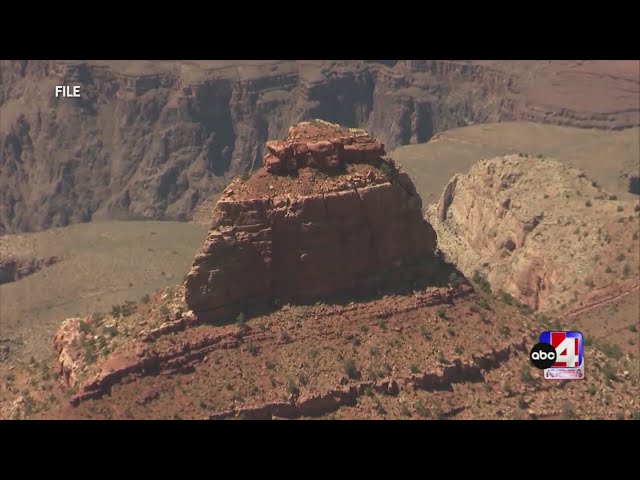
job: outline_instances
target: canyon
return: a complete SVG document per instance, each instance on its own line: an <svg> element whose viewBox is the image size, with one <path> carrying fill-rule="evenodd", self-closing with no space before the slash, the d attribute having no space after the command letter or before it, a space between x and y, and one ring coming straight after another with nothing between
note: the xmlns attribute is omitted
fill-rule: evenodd
<svg viewBox="0 0 640 480"><path fill-rule="evenodd" d="M419 61L205 61L194 62L96 61L0 61L0 234L40 230L74 223L108 219L189 219L196 207L228 184L232 177L260 166L265 142L270 138L282 138L289 126L301 120L318 118L368 130L391 150L397 146L424 142L440 131L475 123L521 120L604 129L619 129L638 125L640 112L637 103L638 74L633 62L603 61L508 62L423 60ZM81 85L82 98L56 98L53 91L60 84Z"/></svg>

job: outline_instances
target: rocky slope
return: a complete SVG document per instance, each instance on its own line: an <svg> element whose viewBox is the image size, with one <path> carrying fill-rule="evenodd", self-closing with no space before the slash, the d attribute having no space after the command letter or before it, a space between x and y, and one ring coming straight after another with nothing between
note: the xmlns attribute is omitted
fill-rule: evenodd
<svg viewBox="0 0 640 480"><path fill-rule="evenodd" d="M486 277L494 291L502 290L533 309L566 312L584 309L638 288L639 246L638 234L640 209L636 201L621 201L592 182L582 171L565 166L557 160L510 155L480 162L473 166L467 175L455 175L446 187L437 205L429 206L427 217L437 231L440 247L464 274L471 278L476 272Z"/></svg>
<svg viewBox="0 0 640 480"><path fill-rule="evenodd" d="M621 128L638 124L638 74L628 62L488 62L430 61L278 62L212 62L0 61L0 233L35 230L103 218L187 218L196 206L227 184L230 177L259 164L266 139L283 137L288 125L302 119L318 117L348 125L367 128L389 147L427 141L435 132L472 123L508 120L526 120L600 128ZM82 99L54 98L54 86L62 84L81 85Z"/></svg>
<svg viewBox="0 0 640 480"><path fill-rule="evenodd" d="M368 419L426 418L433 419L640 418L637 351L622 355L603 342L588 342L586 380L577 382L551 382L543 380L539 371L531 368L527 354L542 327L522 311L493 297L473 290L465 280L438 287L425 283L421 265L414 265L406 271L407 279L377 296L339 304L323 301L310 305L286 304L233 325L193 324L189 313L182 313L184 287L158 292L147 305L139 305L125 315L97 315L65 321L56 338L56 360L36 362L10 370L0 362L0 418L128 419L325 418ZM403 293L396 292L402 282L410 289ZM555 322L542 328L563 328Z"/></svg>
<svg viewBox="0 0 640 480"><path fill-rule="evenodd" d="M408 260L433 255L436 242L434 231L421 215L422 202L409 177L397 169L392 160L384 156L384 146L361 130L347 129L324 122L303 122L291 128L284 142L267 142L268 154L264 157L265 166L247 180L237 179L225 190L214 211L211 231L186 280L185 302L196 314L238 307L252 299L285 298L308 299L378 282L380 272Z"/></svg>

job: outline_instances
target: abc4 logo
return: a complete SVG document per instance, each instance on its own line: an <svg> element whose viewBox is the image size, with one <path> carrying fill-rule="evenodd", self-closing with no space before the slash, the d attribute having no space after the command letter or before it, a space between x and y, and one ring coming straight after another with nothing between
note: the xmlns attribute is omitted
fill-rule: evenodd
<svg viewBox="0 0 640 480"><path fill-rule="evenodd" d="M579 368L582 363L582 334L579 332L543 332L540 337L540 343L536 344L531 350L530 355L530 359L535 368L546 369L554 367L569 368Z"/></svg>

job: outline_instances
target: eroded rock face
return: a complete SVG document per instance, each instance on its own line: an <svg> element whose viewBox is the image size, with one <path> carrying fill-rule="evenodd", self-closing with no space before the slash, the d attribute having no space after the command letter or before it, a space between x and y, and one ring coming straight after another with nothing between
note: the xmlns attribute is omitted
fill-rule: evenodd
<svg viewBox="0 0 640 480"><path fill-rule="evenodd" d="M552 311L556 309L567 311L583 307L590 302L617 295L637 284L638 272L638 252L637 221L631 221L627 212L633 210L633 203L617 200L592 182L582 171L570 168L556 160L520 157L513 155L479 162L465 175L455 175L445 189L438 204L429 206L427 217L437 231L439 246L469 279L478 271L487 277L494 291L503 290L533 309Z"/></svg>
<svg viewBox="0 0 640 480"><path fill-rule="evenodd" d="M83 335L80 329L82 323L90 320L87 316L82 318L69 318L64 321L59 328L54 337L53 346L57 356L60 368L60 372L63 382L67 385L76 385L83 364L82 351L79 345L79 340Z"/></svg>
<svg viewBox="0 0 640 480"><path fill-rule="evenodd" d="M60 259L54 256L40 259L26 258L6 258L0 259L0 284L16 281L37 271L43 268L51 265L55 263Z"/></svg>
<svg viewBox="0 0 640 480"><path fill-rule="evenodd" d="M201 252L196 257L186 282L185 301L194 312L209 312L253 298L282 297L311 298L358 286L371 274L414 257L423 257L434 253L436 242L435 232L421 215L422 202L409 177L388 162L394 173L388 176L373 166L362 173L350 173L348 169L331 177L323 176L320 170L324 168L338 168L345 150L338 148L337 163L328 160L333 155L291 154L290 149L304 152L304 142L298 129L290 129L288 140L268 147L280 155L277 169L301 168L299 180L293 183L298 192L310 188L309 194L292 194L274 190L272 194L252 198L250 190L274 176L268 170L274 168L273 153L266 155L264 169L242 185L231 185L225 192L215 208L211 230ZM368 140L357 145L376 145L376 149L364 149L364 153L377 151L377 157L347 153L348 158L368 159L371 165L383 163L384 146L367 136ZM319 144L320 126L309 143ZM326 138L334 139L335 128L328 126ZM316 182L313 176L316 171L325 180ZM338 143L325 140L335 147ZM354 145L346 142L339 145Z"/></svg>

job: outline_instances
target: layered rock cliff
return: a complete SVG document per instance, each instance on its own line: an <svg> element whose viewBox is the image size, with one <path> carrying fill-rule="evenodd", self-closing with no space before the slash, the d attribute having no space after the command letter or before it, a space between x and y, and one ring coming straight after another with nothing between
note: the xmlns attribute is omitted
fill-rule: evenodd
<svg viewBox="0 0 640 480"><path fill-rule="evenodd" d="M479 162L466 175L455 175L446 187L437 205L428 206L427 217L437 232L439 246L469 279L477 272L487 278L494 292L502 290L533 309L571 311L608 299L638 286L638 210L635 202L618 200L589 179L582 171L570 168L555 160L512 155Z"/></svg>
<svg viewBox="0 0 640 480"><path fill-rule="evenodd" d="M637 78L609 69L593 74L594 67L563 64L557 68L545 61L519 66L521 62L484 62L432 61L342 61L307 62L282 61L122 62L0 61L0 232L30 231L103 218L188 218L195 207L211 195L220 191L234 175L259 165L266 139L283 137L288 126L302 119L321 118L351 126L367 128L389 147L426 141L436 132L472 123L522 119L588 127L617 128L638 124ZM55 98L55 85L80 85L82 98ZM577 68L591 70L568 76ZM531 69L535 69L535 86L530 80ZM590 101L600 98L593 109Z"/></svg>
<svg viewBox="0 0 640 480"><path fill-rule="evenodd" d="M273 297L307 299L365 285L375 273L408 260L433 254L436 243L435 233L421 215L422 202L409 177L397 169L392 160L385 157L383 145L362 131L342 128L323 122L304 122L290 129L286 141L269 143L264 167L245 180L238 179L228 186L215 208L211 229L202 250L196 257L185 284L185 302L196 314L240 306L248 300Z"/></svg>

